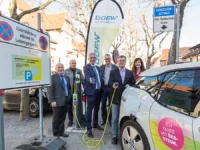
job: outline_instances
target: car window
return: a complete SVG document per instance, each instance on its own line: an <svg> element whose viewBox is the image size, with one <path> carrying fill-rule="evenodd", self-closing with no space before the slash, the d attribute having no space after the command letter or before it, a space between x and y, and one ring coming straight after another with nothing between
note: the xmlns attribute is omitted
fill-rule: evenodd
<svg viewBox="0 0 200 150"><path fill-rule="evenodd" d="M144 90L150 94L151 96L155 98L159 89L163 79L165 75L164 74L162 75L156 76L152 76L144 77L140 78L138 82L136 83L137 87L138 87L143 90Z"/></svg>
<svg viewBox="0 0 200 150"><path fill-rule="evenodd" d="M198 91L200 91L200 70L190 70L186 71L179 71L168 73L166 75L163 81L163 83L158 93L157 100L158 102L164 106L174 110L181 113L194 117L198 117L198 112L200 112L200 105L199 103L200 95Z"/></svg>

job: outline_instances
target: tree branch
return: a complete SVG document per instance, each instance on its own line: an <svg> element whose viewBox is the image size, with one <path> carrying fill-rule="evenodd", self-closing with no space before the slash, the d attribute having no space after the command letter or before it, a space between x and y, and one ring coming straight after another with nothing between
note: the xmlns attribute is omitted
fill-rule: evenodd
<svg viewBox="0 0 200 150"><path fill-rule="evenodd" d="M165 32L162 32L158 33L153 36L153 40L154 40L159 36L163 34Z"/></svg>
<svg viewBox="0 0 200 150"><path fill-rule="evenodd" d="M40 6L36 7L32 9L21 12L17 17L18 20L20 20L24 15L32 13L43 9L53 2L54 1L56 0L48 0L48 1ZM17 0L15 0L15 1L16 1Z"/></svg>
<svg viewBox="0 0 200 150"><path fill-rule="evenodd" d="M166 37L169 35L169 31L168 34L167 32L161 40L159 44L159 48L161 48L161 46Z"/></svg>

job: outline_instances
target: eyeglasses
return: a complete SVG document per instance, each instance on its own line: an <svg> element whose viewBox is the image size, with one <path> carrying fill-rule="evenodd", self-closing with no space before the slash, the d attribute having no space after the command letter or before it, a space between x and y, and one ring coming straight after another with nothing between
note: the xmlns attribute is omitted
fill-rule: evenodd
<svg viewBox="0 0 200 150"><path fill-rule="evenodd" d="M103 59L106 60L110 60L112 58L105 58L107 59Z"/></svg>
<svg viewBox="0 0 200 150"><path fill-rule="evenodd" d="M90 59L96 59L96 57L90 57Z"/></svg>
<svg viewBox="0 0 200 150"><path fill-rule="evenodd" d="M127 60L117 60L120 62L125 62Z"/></svg>

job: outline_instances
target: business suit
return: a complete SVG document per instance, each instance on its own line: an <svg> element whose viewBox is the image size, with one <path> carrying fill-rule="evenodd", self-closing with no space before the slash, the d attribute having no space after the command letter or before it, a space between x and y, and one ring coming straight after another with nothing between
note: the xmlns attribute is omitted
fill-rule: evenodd
<svg viewBox="0 0 200 150"><path fill-rule="evenodd" d="M133 85L135 84L135 80L134 80L132 71L129 70L124 68L125 75L124 79L124 83L122 80L122 76L121 76L119 68L112 70L110 74L109 85L112 89L114 92L113 85L115 82L119 83L119 85L115 92L114 99L112 103L112 137L118 137L118 127L119 111L121 101L121 97L124 90L125 90L125 87L128 83L129 85Z"/></svg>
<svg viewBox="0 0 200 150"><path fill-rule="evenodd" d="M71 89L72 87L71 94L72 96L74 92L74 88L75 76L76 74L80 74L81 81L82 85L84 82L84 78L83 74L81 70L76 68L77 69L72 70L74 69L69 68L65 70L65 74L68 78L69 76L70 81ZM73 101L71 96L71 100L70 98L68 105L69 103L68 108L68 113L69 123L70 121L72 125L73 121Z"/></svg>
<svg viewBox="0 0 200 150"><path fill-rule="evenodd" d="M66 76L64 76L65 84L66 87L65 88L62 82L61 77L57 74L53 74L51 78L52 79L52 83L50 87L48 89L48 97L49 103L56 102L56 107L53 107L53 120L52 124L53 128L53 135L56 136L62 136L64 133L64 124L66 117L66 115L68 107L68 103L71 96L71 90L70 81L68 77ZM68 92L66 95L66 88Z"/></svg>
<svg viewBox="0 0 200 150"><path fill-rule="evenodd" d="M100 68L101 76L102 87L101 90L102 94L101 101L101 105L102 103L101 107L102 115L101 113L102 117L102 125L104 125L106 121L107 117L107 108L106 103L107 105L107 100L109 101L109 105L110 107L111 95L111 89L108 84L109 78L109 76L106 76L105 72L108 71L109 71L107 68L106 70L106 65L102 65ZM111 64L110 68L110 71L114 70L118 67L115 65ZM110 125L111 123L111 113L110 111L109 119Z"/></svg>
<svg viewBox="0 0 200 150"><path fill-rule="evenodd" d="M96 69L98 75L96 78L95 70L94 70L92 65L91 64L87 64L84 69L85 75L85 81L84 92L87 98L87 115L86 113L87 129L88 131L91 130L92 126L91 128L92 111L94 107L93 120L93 126L96 126L98 123L98 114L100 103L101 96L100 93L100 88L101 87L97 88L97 81L98 79L100 83L100 68L98 66L94 66ZM90 79L92 78L95 79L95 83L90 83Z"/></svg>

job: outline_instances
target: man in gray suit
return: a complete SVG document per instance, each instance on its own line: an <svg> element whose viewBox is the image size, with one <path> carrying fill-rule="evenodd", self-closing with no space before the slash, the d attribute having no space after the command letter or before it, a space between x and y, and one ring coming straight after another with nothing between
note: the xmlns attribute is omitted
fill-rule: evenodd
<svg viewBox="0 0 200 150"><path fill-rule="evenodd" d="M102 94L101 104L103 105L101 105L102 115L101 113L102 117L102 121L101 125L104 125L106 123L107 115L108 115L107 112L107 99L109 102L109 107L110 105L111 97L112 91L111 93L111 89L108 85L108 83L110 75L111 70L113 70L117 69L117 66L112 64L111 63L111 58L110 54L106 54L104 58L105 62L105 65L102 65L100 68L101 76L100 74L101 78L102 86L101 90ZM111 111L109 117L109 123L111 127Z"/></svg>
<svg viewBox="0 0 200 150"><path fill-rule="evenodd" d="M59 137L61 136L66 137L70 136L64 133L65 128L64 125L66 117L68 107L68 103L71 96L71 92L70 81L68 77L64 75L64 65L60 63L56 65L56 74L52 75L52 81L51 85L48 89L48 94L49 104L50 102L53 110L53 120L52 125L53 131L53 135Z"/></svg>
<svg viewBox="0 0 200 150"><path fill-rule="evenodd" d="M71 61L70 59L69 68L65 70L65 74L68 78L69 77L71 85L72 91L71 89L71 94L72 96L75 91L74 90L75 79L76 74L79 74L80 75L82 86L84 82L84 77L82 71L80 69L76 68L76 64L77 64L75 59L72 59ZM68 110L68 114L69 122L68 127L72 126L73 124L73 104L72 100L73 102L72 97L69 101Z"/></svg>

